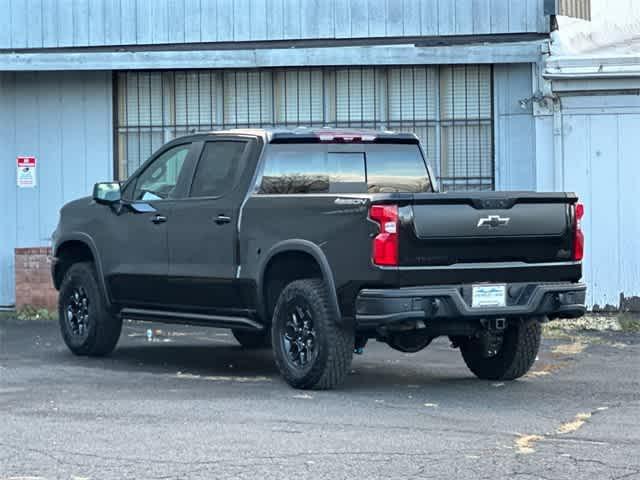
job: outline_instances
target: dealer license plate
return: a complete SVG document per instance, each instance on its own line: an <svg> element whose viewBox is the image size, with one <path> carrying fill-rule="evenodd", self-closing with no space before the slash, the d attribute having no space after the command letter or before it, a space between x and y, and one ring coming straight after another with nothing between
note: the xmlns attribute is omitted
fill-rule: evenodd
<svg viewBox="0 0 640 480"><path fill-rule="evenodd" d="M472 307L475 308L500 307L506 307L506 285L477 285L472 287Z"/></svg>

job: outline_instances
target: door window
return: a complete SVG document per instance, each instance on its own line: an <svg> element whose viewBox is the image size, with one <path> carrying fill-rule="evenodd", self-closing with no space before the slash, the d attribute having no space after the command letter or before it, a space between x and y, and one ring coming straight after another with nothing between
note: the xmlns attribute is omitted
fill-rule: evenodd
<svg viewBox="0 0 640 480"><path fill-rule="evenodd" d="M206 143L196 169L190 192L190 197L218 197L227 193L234 187L238 177L244 168L243 155L247 142L243 141L216 141Z"/></svg>
<svg viewBox="0 0 640 480"><path fill-rule="evenodd" d="M140 174L137 180L134 195L134 200L156 200L170 198L175 188L186 157L190 148L191 144L183 144L170 149L159 156Z"/></svg>

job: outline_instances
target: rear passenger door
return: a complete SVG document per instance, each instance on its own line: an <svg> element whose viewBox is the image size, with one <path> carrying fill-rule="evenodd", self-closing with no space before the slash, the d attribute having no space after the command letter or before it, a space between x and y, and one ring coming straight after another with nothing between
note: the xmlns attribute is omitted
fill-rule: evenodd
<svg viewBox="0 0 640 480"><path fill-rule="evenodd" d="M192 181L186 198L174 204L168 235L169 249L169 289L170 301L175 308L204 313L234 314L241 306L240 291L236 282L238 227L238 218L241 204L246 194L253 170L248 164L256 140L232 137L205 142L201 153L195 164Z"/></svg>

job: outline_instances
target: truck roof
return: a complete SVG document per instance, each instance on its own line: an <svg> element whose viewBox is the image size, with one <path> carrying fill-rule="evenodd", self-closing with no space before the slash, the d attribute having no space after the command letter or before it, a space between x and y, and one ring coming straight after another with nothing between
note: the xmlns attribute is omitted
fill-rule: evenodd
<svg viewBox="0 0 640 480"><path fill-rule="evenodd" d="M266 143L321 143L325 142L334 143L359 143L363 142L382 143L418 144L419 140L414 133L401 133L385 130L345 128L332 128L328 127L316 128L299 127L297 128L255 128L220 130L206 132L215 135L246 135L262 137Z"/></svg>

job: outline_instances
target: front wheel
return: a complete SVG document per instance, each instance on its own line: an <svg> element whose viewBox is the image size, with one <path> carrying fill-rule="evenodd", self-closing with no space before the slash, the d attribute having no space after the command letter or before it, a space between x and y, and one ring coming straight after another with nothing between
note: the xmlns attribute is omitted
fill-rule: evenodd
<svg viewBox="0 0 640 480"><path fill-rule="evenodd" d="M354 347L354 329L347 325L341 325L331 312L328 290L323 281L318 279L304 279L295 281L286 286L280 295L274 311L272 327L272 343L276 363L284 379L294 388L307 389L332 389L343 382L350 369Z"/></svg>
<svg viewBox="0 0 640 480"><path fill-rule="evenodd" d="M460 348L463 358L467 366L478 378L488 380L514 380L526 374L532 366L537 356L541 340L541 324L539 319L532 318L512 322L504 332L501 346L498 351L488 356L486 350L478 339L470 338L460 341Z"/></svg>
<svg viewBox="0 0 640 480"><path fill-rule="evenodd" d="M107 310L104 295L97 281L97 275L93 264L86 262L80 262L72 265L65 274L59 292L58 308L60 328L64 340L69 349L76 355L100 356L110 353L115 347L120 336L122 324L121 318L112 314Z"/></svg>

